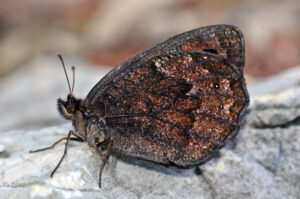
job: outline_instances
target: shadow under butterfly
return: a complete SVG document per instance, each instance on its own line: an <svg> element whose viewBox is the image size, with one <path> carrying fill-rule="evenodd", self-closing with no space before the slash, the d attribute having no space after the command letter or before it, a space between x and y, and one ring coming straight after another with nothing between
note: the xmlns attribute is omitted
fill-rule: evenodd
<svg viewBox="0 0 300 199"><path fill-rule="evenodd" d="M101 177L104 166L110 153L147 161L170 167L183 168L190 168L203 164L211 158L217 150L223 147L229 137L234 137L237 133L249 102L249 98L243 74L245 50L243 35L237 27L230 25L213 25L192 30L173 37L129 59L115 68L96 84L84 100L78 99L73 96L75 74L73 66L73 84L71 88L62 57L59 54L66 76L70 92L66 101L59 98L57 101L59 113L67 120L71 120L75 130L70 130L67 137L62 138L49 147L30 152L37 152L53 148L62 141L66 139L66 144L64 154L51 174L53 176L67 153L69 141L75 141L86 142L97 151L107 149L100 169L99 184L101 188Z"/></svg>

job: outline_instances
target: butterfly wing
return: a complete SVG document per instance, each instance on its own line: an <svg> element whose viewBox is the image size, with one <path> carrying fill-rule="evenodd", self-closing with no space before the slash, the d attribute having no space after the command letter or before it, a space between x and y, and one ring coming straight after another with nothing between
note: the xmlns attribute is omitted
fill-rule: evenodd
<svg viewBox="0 0 300 199"><path fill-rule="evenodd" d="M166 165L171 165L179 167L190 167L204 162L218 149L223 146L227 137L238 129L242 115L249 100L243 76L232 63L220 56L210 53L195 51L184 51L156 57L131 68L120 74L113 80L107 83L105 88L97 98L96 102L103 102L107 108L105 118L108 130L113 138L113 152Z"/></svg>
<svg viewBox="0 0 300 199"><path fill-rule="evenodd" d="M157 56L162 55L184 51L195 50L212 52L226 59L228 63L232 64L240 74L243 74L244 63L245 59L244 56L245 52L244 47L244 41L242 33L237 27L230 25L214 25L196 29L174 36L152 48L141 53L129 59L115 68L99 81L89 93L84 101L86 105L95 103L98 97L107 87L109 83L123 73L127 73L127 71L132 69L132 67L137 66Z"/></svg>

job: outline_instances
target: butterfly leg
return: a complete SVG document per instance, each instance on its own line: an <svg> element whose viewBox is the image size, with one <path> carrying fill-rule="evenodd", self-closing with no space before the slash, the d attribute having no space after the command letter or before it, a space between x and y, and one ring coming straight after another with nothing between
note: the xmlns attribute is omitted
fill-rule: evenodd
<svg viewBox="0 0 300 199"><path fill-rule="evenodd" d="M53 144L51 146L35 150L32 150L28 152L30 153L34 153L43 151L51 149L53 149L56 145L65 140L67 140L68 137L63 137L65 138L62 138L57 141ZM75 138L70 138L71 141L83 142L83 140L81 138L77 137Z"/></svg>
<svg viewBox="0 0 300 199"><path fill-rule="evenodd" d="M112 143L113 141L111 137L101 143L101 146L98 147L100 147L104 145L104 144L108 144L107 150L104 157L102 161L102 164L100 168L99 177L99 186L101 189L101 179L103 170L108 158L111 151L112 145Z"/></svg>
<svg viewBox="0 0 300 199"><path fill-rule="evenodd" d="M67 154L69 141L71 140L71 135L73 135L71 134L76 135L74 131L70 130L66 139L65 149L63 155L60 160L56 167L55 168L52 172L50 176L53 177L54 174L59 167L61 163L66 155Z"/></svg>

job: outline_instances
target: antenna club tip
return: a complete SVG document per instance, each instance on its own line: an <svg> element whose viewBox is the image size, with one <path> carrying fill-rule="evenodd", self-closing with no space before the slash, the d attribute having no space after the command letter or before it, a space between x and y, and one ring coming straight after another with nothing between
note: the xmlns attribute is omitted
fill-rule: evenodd
<svg viewBox="0 0 300 199"><path fill-rule="evenodd" d="M75 70L75 66L72 66L71 69L74 70Z"/></svg>

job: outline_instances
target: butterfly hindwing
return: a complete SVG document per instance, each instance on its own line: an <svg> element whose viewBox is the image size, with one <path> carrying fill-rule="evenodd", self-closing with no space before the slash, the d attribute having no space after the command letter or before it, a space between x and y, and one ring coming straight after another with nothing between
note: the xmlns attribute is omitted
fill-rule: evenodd
<svg viewBox="0 0 300 199"><path fill-rule="evenodd" d="M222 146L228 136L238 128L241 114L248 103L247 94L243 78L233 65L224 58L210 53L195 51L184 51L155 57L130 69L125 73L120 74L117 78L110 82L97 98L96 102L103 102L107 106L105 118L109 131L113 132L112 136L117 145L113 146L112 150L117 153L168 165L172 164L181 167L189 167L203 162L214 151Z"/></svg>

